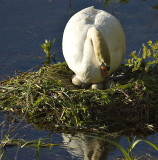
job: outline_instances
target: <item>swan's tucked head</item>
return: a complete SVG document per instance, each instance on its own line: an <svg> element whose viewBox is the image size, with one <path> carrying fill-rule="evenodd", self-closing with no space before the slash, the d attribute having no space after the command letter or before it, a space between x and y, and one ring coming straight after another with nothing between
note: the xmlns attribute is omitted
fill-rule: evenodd
<svg viewBox="0 0 158 160"><path fill-rule="evenodd" d="M101 73L102 78L101 79L103 78L104 79L108 77L108 72L110 69L110 63L111 59L110 58L110 54L109 50L108 45L105 38L98 28L94 27L91 27L88 31L87 35L87 39L89 39L92 44L91 46L93 47L94 52L96 59L94 64L96 63L100 64L98 69Z"/></svg>
<svg viewBox="0 0 158 160"><path fill-rule="evenodd" d="M110 70L110 66L107 66L103 61L100 67L101 71L101 74L104 79L108 77L108 71Z"/></svg>
<svg viewBox="0 0 158 160"><path fill-rule="evenodd" d="M88 29L87 36L84 43L83 52L82 54L82 50L79 54L79 56L75 56L79 58L81 56L82 56L82 60L78 62L77 59L75 62L79 64L75 69L74 67L74 71L76 74L77 75L72 78L72 83L79 86L80 85L83 83L87 84L89 83L93 84L94 83L101 83L109 76L110 62L110 55L108 46L106 41L101 32L95 27L90 27L92 28Z"/></svg>

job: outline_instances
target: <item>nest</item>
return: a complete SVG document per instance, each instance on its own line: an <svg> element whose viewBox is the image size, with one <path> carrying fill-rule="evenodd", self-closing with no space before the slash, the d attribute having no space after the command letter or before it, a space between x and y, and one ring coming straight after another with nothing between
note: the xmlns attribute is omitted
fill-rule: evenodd
<svg viewBox="0 0 158 160"><path fill-rule="evenodd" d="M157 68L152 68L147 72L138 71L132 72L132 69L122 64L117 74L124 74L123 78L117 79L113 79L116 83L112 87L105 90L94 90L78 88L71 83L71 78L73 73L68 67L66 63L59 63L54 65L48 65L41 67L38 71L21 73L16 77L0 82L0 106L1 110L14 112L25 117L27 121L42 125L45 129L55 128L60 131L63 130L80 130L98 132L103 132L108 131L113 132L132 129L130 130L138 131L142 128L148 128L149 124L157 126L158 114L158 74Z"/></svg>

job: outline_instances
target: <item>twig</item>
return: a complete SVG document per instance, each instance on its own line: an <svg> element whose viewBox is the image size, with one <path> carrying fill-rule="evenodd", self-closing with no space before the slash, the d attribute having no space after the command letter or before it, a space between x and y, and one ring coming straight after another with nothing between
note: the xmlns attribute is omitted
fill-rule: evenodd
<svg viewBox="0 0 158 160"><path fill-rule="evenodd" d="M123 90L119 89L116 89L119 91L124 94L126 98L127 98L129 102L132 102L132 100L127 93L126 94Z"/></svg>

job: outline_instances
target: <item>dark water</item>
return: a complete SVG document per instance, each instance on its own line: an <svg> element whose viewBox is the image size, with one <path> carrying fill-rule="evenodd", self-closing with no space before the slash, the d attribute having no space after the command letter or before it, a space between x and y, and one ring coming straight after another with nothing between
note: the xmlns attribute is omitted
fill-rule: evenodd
<svg viewBox="0 0 158 160"><path fill-rule="evenodd" d="M119 0L114 0L113 3L109 3L105 8L104 5L104 0L73 0L71 3L71 9L69 8L69 4L70 0L14 0L1 0L0 5L0 77L10 75L14 75L15 70L25 71L36 65L41 63L44 59L35 59L38 57L45 56L40 46L46 39L52 39L56 38L55 44L53 47L52 52L57 52L56 57L57 61L64 61L62 53L62 36L64 28L67 22L71 16L70 10L73 14L84 8L92 5L97 8L105 10L114 15L119 19L124 29L127 41L127 48L126 57L128 57L129 53L134 50L138 50L141 48L141 44L145 43L149 40L156 41L158 36L158 11L156 6L158 2L155 0L130 0L129 3L119 3Z"/></svg>
<svg viewBox="0 0 158 160"><path fill-rule="evenodd" d="M23 139L28 142L33 141L41 139L41 142L44 142L48 144L56 144L56 146L44 148L40 148L40 149L37 155L37 142L35 147L30 147L26 146L21 148L17 146L7 147L3 150L6 155L2 158L11 160L15 159L22 160L34 160L38 159L43 160L83 160L87 155L91 155L91 152L95 153L99 156L102 155L102 159L93 159L96 160L117 160L122 160L124 157L121 151L117 148L112 145L108 145L107 143L102 143L97 139L93 139L87 135L79 133L74 135L67 134L53 133L50 131L46 131L40 128L33 124L28 124L14 116L12 118L12 114L7 114L3 115L1 112L0 117L0 122L4 122L2 126L0 123L0 130L1 130L0 134L1 140L9 132L9 139ZM145 157L140 160L148 160L146 155L150 155L153 157L149 160L156 160L158 157L158 152L151 147L147 144L143 142L139 142L134 149L133 152L135 156L139 157L143 155ZM110 140L120 144L127 152L127 147L129 150L129 145L127 137L123 136L117 136L115 139L111 136L106 136L105 139ZM154 134L144 138L157 146L158 146L158 134ZM134 139L133 135L131 138ZM15 119L13 124L13 119ZM87 160L89 159L84 159Z"/></svg>
<svg viewBox="0 0 158 160"><path fill-rule="evenodd" d="M52 52L57 52L56 57L57 61L64 61L62 53L62 36L64 28L67 22L72 15L73 14L84 8L92 5L96 8L105 10L114 15L120 20L125 32L127 43L127 48L126 57L127 59L131 51L140 49L142 43L146 43L149 39L154 42L158 40L158 1L154 0L129 0L129 3L119 3L119 0L112 1L104 8L104 0L72 0L70 9L70 0L1 0L0 5L0 79L9 75L14 75L15 70L25 71L37 65L41 65L44 59L38 59L35 57L44 57L45 56L40 46L40 44L44 43L45 39L56 39ZM27 125L23 122L18 130L18 138L23 138L27 140L35 140L40 138L44 139L47 138L47 142L58 144L58 146L54 146L50 151L49 148L44 148L40 149L40 159L67 160L74 159L75 160L83 159L85 151L90 149L86 146L93 146L93 143L85 143L85 137L82 135L78 135L71 141L72 145L68 142L66 137L69 136L71 140L73 138L69 135L54 134L49 131L38 130L32 125L22 128ZM35 147L26 147L19 149L16 147L11 147L6 149L6 156L10 159L15 159L17 153L17 159L38 159ZM148 153L158 158L158 153L153 150L142 142L136 148L135 152L137 156ZM108 150L110 152L105 151L104 155L109 160L113 159L118 156L123 157L122 153L117 148L113 148ZM147 137L147 139L158 146L158 133ZM119 137L116 141L126 148L128 144L126 137ZM3 115L0 120L3 121ZM98 142L94 142L97 146Z"/></svg>

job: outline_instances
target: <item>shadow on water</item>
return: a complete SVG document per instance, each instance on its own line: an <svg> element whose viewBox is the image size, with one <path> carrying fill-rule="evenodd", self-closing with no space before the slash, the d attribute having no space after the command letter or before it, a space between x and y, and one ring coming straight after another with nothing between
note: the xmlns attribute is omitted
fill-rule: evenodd
<svg viewBox="0 0 158 160"><path fill-rule="evenodd" d="M37 59L34 57L43 56L40 46L45 39L50 39L57 38L53 49L57 54L57 61L64 61L61 48L62 38L62 34L66 23L71 16L73 14L83 8L93 5L97 8L103 9L115 15L121 22L125 31L127 42L127 50L126 57L128 57L129 53L134 50L138 50L143 42L147 42L149 40L156 41L158 36L157 27L158 29L158 4L153 0L149 1L133 0L118 0L114 1L106 0L107 1L101 0L93 1L87 0L83 1L77 0L73 1L69 0L65 1L61 0L55 1L51 0L27 1L25 0L21 1L17 0L13 1L7 0L2 0L0 4L0 18L4 20L0 22L0 68L0 77L3 76L13 75L15 70L19 70L24 71L36 65L40 65L43 60ZM87 160L89 159L100 160L105 159L110 160L115 159L120 157L124 157L120 150L112 145L102 140L89 137L90 133L76 133L72 134L64 133L61 134L56 131L49 129L44 130L45 126L38 126L34 124L27 124L16 116L8 115L7 116L2 113L0 114L1 126L0 124L1 135L1 144L3 137L6 138L5 135L9 135L9 139L22 139L26 141L36 141L35 146L21 147L21 149L19 144L9 145L4 148L4 159L49 159L58 160L83 159ZM158 157L158 153L147 145L142 142L134 152L137 157L143 155L149 158L149 157L143 153L148 153L154 157ZM106 139L114 141L127 149L128 143L127 137L118 134L116 135L110 134L108 135L99 135ZM149 136L137 135L144 138L158 146L158 133ZM41 147L39 151L37 151L39 139L47 144L58 144L51 147ZM130 136L133 140L132 132ZM142 157L143 160L148 158Z"/></svg>

